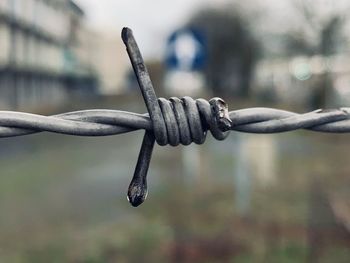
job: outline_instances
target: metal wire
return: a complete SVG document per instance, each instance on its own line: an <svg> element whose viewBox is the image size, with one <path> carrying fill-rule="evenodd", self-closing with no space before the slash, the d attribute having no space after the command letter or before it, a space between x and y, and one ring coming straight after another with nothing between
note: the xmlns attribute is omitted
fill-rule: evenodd
<svg viewBox="0 0 350 263"><path fill-rule="evenodd" d="M50 116L46 116L35 114L11 111L0 111L0 137L10 137L31 134L45 131L70 135L83 136L102 136L122 134L141 129L153 131L152 122L148 113L142 114L117 110L96 109L71 112ZM322 132L337 133L346 133L350 132L350 108L345 108L323 111L325 110L317 110L309 113L299 114L288 111L270 108L247 108L228 112L232 123L231 130L249 133L277 133L290 131L300 129L305 129Z"/></svg>
<svg viewBox="0 0 350 263"><path fill-rule="evenodd" d="M128 189L128 199L133 206L139 206L147 197L147 173L155 141L160 145L187 145L193 142L199 144L204 143L208 130L218 141L226 138L230 130L251 133L274 133L285 132L298 129L306 129L321 132L344 133L350 132L350 108L345 108L329 110L317 110L312 112L301 114L283 110L268 108L251 108L232 111L228 112L227 104L220 98L214 98L209 101L202 99L194 100L188 96L181 99L173 97L168 100L156 96L146 67L131 30L125 27L122 32L122 38L125 44L147 108L149 113L141 114L116 110L107 110L101 109L76 111L50 116L10 111L0 111L0 137L8 137L26 135L45 131L64 134L82 136L103 136L121 134L143 129L145 133L133 178Z"/></svg>

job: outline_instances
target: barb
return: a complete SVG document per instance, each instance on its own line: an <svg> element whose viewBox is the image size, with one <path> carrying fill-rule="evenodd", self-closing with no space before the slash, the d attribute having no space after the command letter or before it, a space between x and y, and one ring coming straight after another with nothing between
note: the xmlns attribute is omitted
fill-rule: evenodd
<svg viewBox="0 0 350 263"><path fill-rule="evenodd" d="M160 145L188 145L192 143L203 144L208 130L218 141L226 138L231 130L250 133L274 133L285 132L300 129L304 129L321 132L342 133L350 133L350 108L344 108L329 110L317 110L312 112L301 114L283 110L268 108L251 108L232 111L228 112L228 108L225 102L219 98L214 98L208 101L203 99L194 100L190 97L178 98L173 97L168 100L163 98L157 98L144 62L136 42L130 29L124 28L122 32L122 38L125 44L147 108L149 112L144 114L114 110L87 110L71 112L51 116L9 111L0 111L0 137L8 137L26 135L45 131L80 136L105 136L126 133L141 129L145 130L145 133L134 174L128 190L128 200L134 206L139 206L147 197L147 173L155 141Z"/></svg>

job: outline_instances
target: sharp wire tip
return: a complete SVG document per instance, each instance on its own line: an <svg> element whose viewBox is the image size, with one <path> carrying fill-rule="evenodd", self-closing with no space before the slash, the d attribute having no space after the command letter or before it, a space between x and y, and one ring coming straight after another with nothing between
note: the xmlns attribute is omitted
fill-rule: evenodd
<svg viewBox="0 0 350 263"><path fill-rule="evenodd" d="M125 26L122 30L121 37L125 45L127 43L130 35L132 35L132 30L130 28L126 27Z"/></svg>

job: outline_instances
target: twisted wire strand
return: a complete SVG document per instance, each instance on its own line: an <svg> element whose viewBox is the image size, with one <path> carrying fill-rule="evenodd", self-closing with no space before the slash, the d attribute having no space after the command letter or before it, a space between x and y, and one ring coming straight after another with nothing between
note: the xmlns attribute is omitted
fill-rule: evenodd
<svg viewBox="0 0 350 263"><path fill-rule="evenodd" d="M45 131L70 135L83 136L104 136L121 134L141 129L152 131L153 129L152 122L148 113L142 114L117 110L95 109L70 112L49 116L21 112L9 111L0 111L0 137L10 137L31 134ZM245 109L230 111L229 115L232 122L231 130L249 133L277 133L290 131L300 129L306 129L319 132L340 133L346 133L350 132L350 108L345 108L330 110L317 110L312 112L301 114L288 111L270 108L249 108Z"/></svg>

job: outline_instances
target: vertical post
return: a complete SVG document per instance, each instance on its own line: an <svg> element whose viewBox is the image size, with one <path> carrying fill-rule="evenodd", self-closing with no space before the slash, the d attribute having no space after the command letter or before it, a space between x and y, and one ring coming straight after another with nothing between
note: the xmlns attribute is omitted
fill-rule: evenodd
<svg viewBox="0 0 350 263"><path fill-rule="evenodd" d="M237 158L232 162L235 164L233 173L234 177L235 202L237 207L237 211L240 216L245 216L249 212L251 188L250 167L248 161L248 154L245 135L239 134L235 134L236 140L236 144L232 139L233 145L233 156Z"/></svg>

